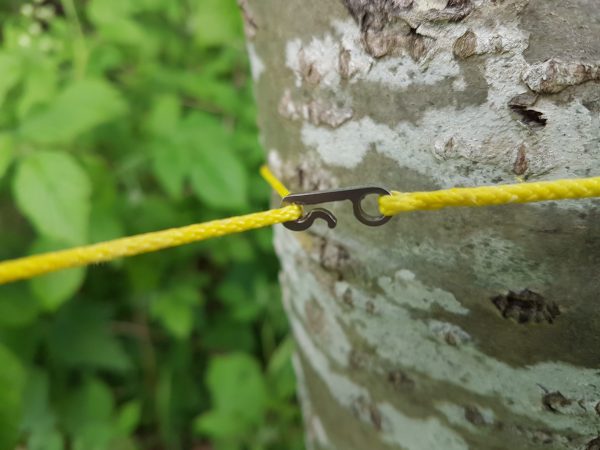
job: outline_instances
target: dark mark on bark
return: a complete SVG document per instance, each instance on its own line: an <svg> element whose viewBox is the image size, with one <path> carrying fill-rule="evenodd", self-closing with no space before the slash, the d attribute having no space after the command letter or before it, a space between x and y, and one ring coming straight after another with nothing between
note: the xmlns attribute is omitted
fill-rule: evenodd
<svg viewBox="0 0 600 450"><path fill-rule="evenodd" d="M510 291L506 294L495 296L491 300L496 307L501 313L503 317L508 319L512 318L521 324L546 322L552 324L556 318L560 315L560 310L557 304L547 299L542 295L525 288L522 292L516 292Z"/></svg>
<svg viewBox="0 0 600 450"><path fill-rule="evenodd" d="M252 40L255 36L258 30L258 26L254 18L254 15L251 10L248 4L248 0L238 0L238 5L241 10L244 23L245 27L244 28L246 36L248 40Z"/></svg>
<svg viewBox="0 0 600 450"><path fill-rule="evenodd" d="M543 113L532 108L538 99L538 95L530 92L527 92L513 97L508 103L508 105L512 111L518 115L521 122L531 127L542 127L547 124L547 120L543 115Z"/></svg>
<svg viewBox="0 0 600 450"><path fill-rule="evenodd" d="M596 438L589 442L585 448L585 450L600 450L600 436Z"/></svg>
<svg viewBox="0 0 600 450"><path fill-rule="evenodd" d="M400 370L389 371L387 378L388 381L396 390L414 389L415 385L415 381L407 375L407 374Z"/></svg>
<svg viewBox="0 0 600 450"><path fill-rule="evenodd" d="M351 289L347 288L344 292L342 296L342 300L346 305L352 309L354 308L354 303Z"/></svg>
<svg viewBox="0 0 600 450"><path fill-rule="evenodd" d="M449 0L444 8L440 9L433 8L423 11L413 9L413 0L343 0L344 4L354 19L358 23L362 33L362 41L366 51L373 57L378 58L389 55L406 53L416 60L420 60L427 54L433 43L433 39L418 32L421 25L429 23L452 22L460 21L469 15L474 8L470 0Z"/></svg>
<svg viewBox="0 0 600 450"><path fill-rule="evenodd" d="M379 410L375 405L371 404L369 409L371 421L376 430L381 431L382 429L382 418L381 414Z"/></svg>
<svg viewBox="0 0 600 450"><path fill-rule="evenodd" d="M406 11L412 7L413 0L343 0L344 4L356 22L359 24L362 31L366 31L372 28L380 30L386 24L394 17L399 15L402 11Z"/></svg>
<svg viewBox="0 0 600 450"><path fill-rule="evenodd" d="M381 30L371 29L364 32L362 40L363 44L367 53L376 58L381 58L385 56L390 56L408 54L413 60L417 61L421 59L426 55L434 40L432 38L419 34L416 28L410 27L406 22L400 21L396 21Z"/></svg>
<svg viewBox="0 0 600 450"><path fill-rule="evenodd" d="M588 64L580 62L567 62L556 59L550 59L544 62L531 65L523 74L523 80L532 91L542 94L555 94L569 87L585 83L591 81L600 81L600 64Z"/></svg>
<svg viewBox="0 0 600 450"><path fill-rule="evenodd" d="M302 120L307 121L316 126L325 125L332 128L337 128L352 118L354 113L352 109L343 105L339 106L332 102L319 99L313 99L307 102L295 101L292 97L291 91L286 88L278 106L278 111L281 116L293 121Z"/></svg>
<svg viewBox="0 0 600 450"><path fill-rule="evenodd" d="M600 402L598 402L595 407L595 411L600 417Z"/></svg>
<svg viewBox="0 0 600 450"><path fill-rule="evenodd" d="M373 302L374 301L369 300L366 304L366 312L371 315L374 315L375 313L375 306Z"/></svg>
<svg viewBox="0 0 600 450"><path fill-rule="evenodd" d="M350 254L346 248L328 239L315 236L315 240L316 258L323 269L337 275L337 280L340 281L351 272L350 261Z"/></svg>
<svg viewBox="0 0 600 450"><path fill-rule="evenodd" d="M461 59L465 59L476 54L477 38L474 32L470 30L468 30L461 36L456 40L453 46L453 52L455 56Z"/></svg>
<svg viewBox="0 0 600 450"><path fill-rule="evenodd" d="M559 413L561 408L569 405L573 402L564 396L560 391L554 391L556 392L546 393L542 398L542 403L545 409L555 413Z"/></svg>
<svg viewBox="0 0 600 450"><path fill-rule="evenodd" d="M468 405L464 407L464 416L467 421L476 426L483 426L486 424L485 420L483 416L480 412L478 408L472 405Z"/></svg>
<svg viewBox="0 0 600 450"><path fill-rule="evenodd" d="M526 154L526 144L521 144L517 152L517 156L514 163L513 167L513 171L516 175L521 176L527 172L528 168L528 160Z"/></svg>
<svg viewBox="0 0 600 450"><path fill-rule="evenodd" d="M377 431L381 431L382 427L382 417L381 413L374 403L368 400L362 396L361 396L352 402L351 408L355 416L364 421L370 420L374 427Z"/></svg>
<svg viewBox="0 0 600 450"><path fill-rule="evenodd" d="M321 306L313 298L305 304L305 315L308 329L314 334L317 335L321 334L325 329L325 314Z"/></svg>
<svg viewBox="0 0 600 450"><path fill-rule="evenodd" d="M348 363L350 368L355 369L360 369L364 368L367 364L367 358L364 353L359 351L355 349L352 349L349 354L348 359Z"/></svg>

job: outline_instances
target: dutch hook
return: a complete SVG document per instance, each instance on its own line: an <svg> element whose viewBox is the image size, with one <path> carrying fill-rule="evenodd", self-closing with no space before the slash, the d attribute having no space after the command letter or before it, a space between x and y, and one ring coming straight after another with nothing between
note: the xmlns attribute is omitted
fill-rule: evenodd
<svg viewBox="0 0 600 450"><path fill-rule="evenodd" d="M362 206L362 202L366 196L373 194L384 195L392 195L389 191L380 187L368 186L366 187L358 187L303 193L295 194L291 194L283 198L282 203L287 204L310 205L347 200L351 201L353 205L353 211L356 218L362 223L369 226L379 226L388 222L391 217L382 215L376 216L371 215L364 211ZM287 222L283 224L286 228L295 231L302 231L308 229L319 218L325 220L330 228L334 228L337 224L337 219L331 212L323 208L316 208L294 221Z"/></svg>

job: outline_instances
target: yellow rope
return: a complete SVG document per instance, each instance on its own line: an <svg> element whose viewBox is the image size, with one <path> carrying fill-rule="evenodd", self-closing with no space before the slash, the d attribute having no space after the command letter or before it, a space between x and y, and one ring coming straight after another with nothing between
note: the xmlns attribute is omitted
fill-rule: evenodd
<svg viewBox="0 0 600 450"><path fill-rule="evenodd" d="M302 207L295 205L289 205L282 208L236 217L134 236L88 246L27 257L10 261L0 262L0 285L37 276L64 269L110 261L118 258L146 253L194 242L295 220L303 216ZM382 214L389 216L408 211L437 209L448 207L466 206L475 207L505 204L594 197L600 197L600 177L593 178L468 188L458 188L428 192L419 192L407 193L394 192L389 196L380 197L379 204ZM261 173L267 182L283 197L290 193L266 166L261 169Z"/></svg>
<svg viewBox="0 0 600 450"><path fill-rule="evenodd" d="M32 256L15 260L0 263L0 285L7 283L30 278L63 269L77 267L114 260L118 258L137 255L208 239L255 229L298 219L302 214L300 206L290 205L283 208L199 224L139 235L83 247Z"/></svg>
<svg viewBox="0 0 600 450"><path fill-rule="evenodd" d="M267 165L263 165L260 169L260 174L269 184L282 198L290 194L290 192L283 184L270 170Z"/></svg>
<svg viewBox="0 0 600 450"><path fill-rule="evenodd" d="M383 196L379 198L379 205L382 215L391 216L403 212L422 210L431 210L449 207L477 207L516 203L522 203L595 197L600 197L600 177L594 178L558 180L554 181L464 188L456 188L427 192L414 192L408 193L394 192L389 196Z"/></svg>

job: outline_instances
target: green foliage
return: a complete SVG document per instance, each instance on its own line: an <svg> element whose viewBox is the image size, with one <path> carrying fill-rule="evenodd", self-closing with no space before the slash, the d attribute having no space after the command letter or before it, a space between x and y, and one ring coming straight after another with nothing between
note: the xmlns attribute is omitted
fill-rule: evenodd
<svg viewBox="0 0 600 450"><path fill-rule="evenodd" d="M256 174L265 155L258 144L251 85L245 54L240 16L235 0L56 0L37 1L7 0L0 3L0 260L267 208L270 193ZM216 450L295 450L303 447L291 362L293 347L280 303L270 230L262 230L84 269L75 269L0 288L0 449L57 450L124 450L212 448Z"/></svg>

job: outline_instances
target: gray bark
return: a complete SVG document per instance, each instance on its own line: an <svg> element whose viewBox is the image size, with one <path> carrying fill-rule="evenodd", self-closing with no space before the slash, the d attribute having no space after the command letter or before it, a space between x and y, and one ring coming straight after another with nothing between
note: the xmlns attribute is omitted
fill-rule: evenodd
<svg viewBox="0 0 600 450"><path fill-rule="evenodd" d="M340 222L334 231L320 225L302 234L276 229L276 248L281 259L284 299L298 347L296 365L309 449L365 450L388 449L600 449L600 202L590 200L416 213L398 216L382 228L368 228L356 222L347 204L332 207ZM407 191L600 175L600 3L595 0L241 0L246 20L263 136L272 168L294 192L371 183Z"/></svg>

